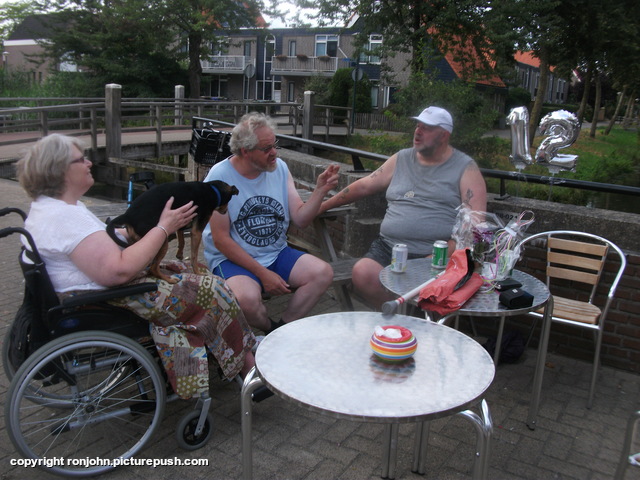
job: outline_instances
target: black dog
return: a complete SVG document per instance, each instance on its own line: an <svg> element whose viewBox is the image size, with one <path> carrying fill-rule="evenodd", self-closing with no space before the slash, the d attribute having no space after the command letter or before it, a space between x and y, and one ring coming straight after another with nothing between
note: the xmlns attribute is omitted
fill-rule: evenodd
<svg viewBox="0 0 640 480"><path fill-rule="evenodd" d="M135 199L125 213L111 220L108 224L106 230L118 245L126 247L142 238L148 231L157 226L162 212L170 197L174 197L172 208L180 207L192 201L197 205L196 216L191 226L191 260L194 273L204 273L197 262L199 248L203 231L209 221L214 209L224 214L227 210L227 205L233 196L239 193L237 188L221 181L199 182L171 182L158 185L143 193ZM150 266L150 274L175 284L177 280L162 274L159 269L160 262L164 257L168 249L168 242L165 242ZM130 243L123 242L115 233L115 228L125 228L127 232ZM184 244L183 239L179 247L177 257L182 259L182 249Z"/></svg>

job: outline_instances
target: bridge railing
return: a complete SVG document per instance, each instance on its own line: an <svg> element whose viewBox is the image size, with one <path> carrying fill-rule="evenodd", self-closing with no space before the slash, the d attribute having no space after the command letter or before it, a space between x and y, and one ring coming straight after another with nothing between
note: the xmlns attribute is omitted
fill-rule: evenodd
<svg viewBox="0 0 640 480"><path fill-rule="evenodd" d="M304 116L302 104L283 104L268 102L224 102L208 100L180 99L135 99L121 99L121 114L119 118L121 131L155 131L159 153L162 140L162 131L177 128L190 128L194 120L212 122L232 128L242 115L250 111L262 111L276 119L279 124L292 126L292 135L277 135L291 145L342 153L351 157L355 172L366 172L361 159L368 159L383 163L387 156L309 139L297 137L297 130ZM53 131L65 131L75 135L90 135L92 151L97 149L98 136L106 127L106 99L86 98L12 98L0 98L0 105L5 105L31 102L32 106L22 105L16 108L0 108L0 133L25 133L18 138L0 137L0 144L32 142ZM507 181L517 181L608 193L631 195L640 195L640 188L635 187L569 179L565 178L486 169L481 169L484 177L500 179L500 194L505 195ZM313 105L311 117L314 124L325 128L325 140L328 140L330 128L335 127L336 117L345 115L344 125L348 133L349 109L323 105Z"/></svg>
<svg viewBox="0 0 640 480"><path fill-rule="evenodd" d="M512 181L525 182L552 186L556 186L607 193L633 195L640 196L640 187L636 187L570 179L560 177L546 176L481 168L481 172L485 178L495 178L500 180L500 196L506 196L506 181ZM368 173L367 169L363 166L362 159L369 159L381 164L388 159L388 156L328 143L281 134L275 136L280 140L282 145L304 145L315 149L341 153L351 157L354 173ZM209 118L194 117L194 125L202 125L208 123L216 124L227 127L231 127L235 125Z"/></svg>
<svg viewBox="0 0 640 480"><path fill-rule="evenodd" d="M299 103L251 102L235 102L204 99L191 99L123 98L119 103L120 110L118 131L157 131L160 143L163 130L188 127L194 117L205 117L236 124L242 115L251 111L260 111L274 118L280 127L291 128L292 135L298 134L303 118L303 105ZM0 98L0 134L21 134L0 138L0 145L32 142L54 131L78 135L92 135L92 145L97 142L96 136L108 128L106 98ZM325 139L328 140L331 129L339 126L349 133L350 108L315 104L311 118L314 126L324 127Z"/></svg>

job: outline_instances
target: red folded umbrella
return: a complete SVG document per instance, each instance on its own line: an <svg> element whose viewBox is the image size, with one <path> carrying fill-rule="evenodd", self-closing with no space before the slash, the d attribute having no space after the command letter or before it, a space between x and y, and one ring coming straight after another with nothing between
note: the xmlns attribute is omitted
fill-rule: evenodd
<svg viewBox="0 0 640 480"><path fill-rule="evenodd" d="M445 315L460 309L465 302L474 295L483 283L482 279L477 273L473 273L473 265L467 248L454 251L449 260L445 272L434 281L425 286L420 292L418 298L418 305L423 309Z"/></svg>

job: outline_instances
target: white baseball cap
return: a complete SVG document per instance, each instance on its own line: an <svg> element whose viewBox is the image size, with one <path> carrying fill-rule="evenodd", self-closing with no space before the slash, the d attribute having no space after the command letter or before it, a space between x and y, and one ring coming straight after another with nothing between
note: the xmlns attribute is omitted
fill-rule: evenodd
<svg viewBox="0 0 640 480"><path fill-rule="evenodd" d="M419 116L411 118L427 125L440 127L452 134L453 128L453 120L451 114L446 110L442 108L434 106L429 106L421 112Z"/></svg>

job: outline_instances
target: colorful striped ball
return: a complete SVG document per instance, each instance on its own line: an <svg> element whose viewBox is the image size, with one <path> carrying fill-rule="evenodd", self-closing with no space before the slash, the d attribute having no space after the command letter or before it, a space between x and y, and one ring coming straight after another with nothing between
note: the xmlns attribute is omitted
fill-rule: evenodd
<svg viewBox="0 0 640 480"><path fill-rule="evenodd" d="M417 349L417 340L409 329L399 326L390 325L381 327L385 330L388 329L398 329L401 333L401 337L396 339L389 338L385 336L379 336L374 332L370 340L370 345L375 355L386 361L401 361L411 357Z"/></svg>

